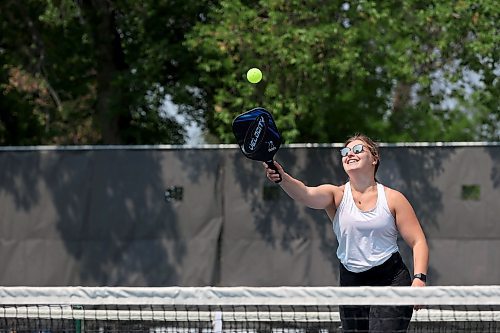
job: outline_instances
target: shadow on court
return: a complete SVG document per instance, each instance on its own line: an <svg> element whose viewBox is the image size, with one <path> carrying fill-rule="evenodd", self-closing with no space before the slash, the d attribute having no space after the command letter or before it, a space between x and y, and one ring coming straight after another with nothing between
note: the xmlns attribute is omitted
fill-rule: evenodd
<svg viewBox="0 0 500 333"><path fill-rule="evenodd" d="M337 244L333 232L331 222L324 211L311 209L296 203L287 196L278 185L273 184L266 178L264 169L260 163L247 160L239 154L232 158L233 177L243 197L244 204L249 206L249 216L244 218L252 223L243 227L247 234L240 237L251 237L259 241L259 247L251 247L253 251L244 251L244 256L266 264L245 265L249 271L249 276L230 274L234 278L241 278L244 285L253 284L252 275L262 275L259 279L261 285L307 285L316 286L337 284L338 261L335 254ZM331 155L331 150L321 151L314 149L303 149L281 148L275 159L284 167L285 171L311 185L335 180L339 176L333 169L338 168L338 163ZM249 222L237 221L241 224ZM228 200L233 200L230 195Z"/></svg>
<svg viewBox="0 0 500 333"><path fill-rule="evenodd" d="M98 150L77 153L82 155L67 161L57 161L57 179L50 180L55 186L53 194L59 216L57 227L69 252L78 261L81 282L94 285L162 285L175 282L178 278L175 267L183 260L186 254L186 245L181 241L179 226L165 218L175 216L175 211L163 203L156 197L161 197L163 183L160 157L153 151L146 151ZM75 212L81 212L82 216L75 216ZM62 191L62 187L68 188L69 192ZM80 189L77 193L70 192L75 189Z"/></svg>
<svg viewBox="0 0 500 333"><path fill-rule="evenodd" d="M485 150L491 158L492 162L492 168L490 178L494 189L498 189L500 186L500 146L493 146L491 147L486 147Z"/></svg>
<svg viewBox="0 0 500 333"><path fill-rule="evenodd" d="M0 155L0 205L1 217L0 262L3 268L0 278L1 285L172 286L221 286L338 285L337 245L330 220L324 211L311 209L294 202L278 186L268 181L261 163L246 159L237 148L214 149L98 149L2 151ZM497 226L494 220L498 207L494 203L500 184L500 154L498 146L482 147L381 147L382 162L377 177L380 182L403 193L412 204L428 238L431 253L430 274L432 283L473 284L492 283L500 271L489 263L496 260ZM347 180L336 148L294 148L282 147L276 157L288 173L310 185L329 183L340 185ZM463 185L480 185L479 199L463 200ZM412 267L411 250L400 240L400 248L405 262ZM457 262L474 255L474 266L465 273ZM174 187L181 197L166 199L166 193Z"/></svg>
<svg viewBox="0 0 500 333"><path fill-rule="evenodd" d="M1 280L3 285L78 285L97 286L101 285L142 286L198 285L211 283L215 250L211 250L214 238L219 237L220 211L213 212L206 208L212 205L200 201L201 216L185 214L191 209L181 201L166 202L164 196L167 186L178 185L194 188L198 177L205 178L204 172L217 173L212 170L199 170L193 178L195 166L187 164L183 166L175 151L143 150L74 150L5 152L0 155L0 162L3 172L1 178L4 211L3 236L15 242L4 242L1 261L6 272ZM210 259L205 265L189 264L202 254ZM193 190L184 195L184 201L197 200L192 196ZM193 241L201 234L209 244ZM207 187L205 182L201 187Z"/></svg>

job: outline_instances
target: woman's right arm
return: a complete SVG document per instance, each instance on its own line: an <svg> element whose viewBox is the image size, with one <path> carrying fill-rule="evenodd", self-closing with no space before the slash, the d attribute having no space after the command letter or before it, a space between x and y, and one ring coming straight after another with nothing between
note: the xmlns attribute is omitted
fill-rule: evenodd
<svg viewBox="0 0 500 333"><path fill-rule="evenodd" d="M279 184L284 191L294 200L314 209L325 209L330 210L335 207L334 200L335 192L339 187L330 184L326 184L313 187L307 186L299 180L294 178L285 172L282 166L278 163L274 162L282 179L282 180ZM279 179L279 175L273 170L263 163L265 168L268 179L274 182Z"/></svg>

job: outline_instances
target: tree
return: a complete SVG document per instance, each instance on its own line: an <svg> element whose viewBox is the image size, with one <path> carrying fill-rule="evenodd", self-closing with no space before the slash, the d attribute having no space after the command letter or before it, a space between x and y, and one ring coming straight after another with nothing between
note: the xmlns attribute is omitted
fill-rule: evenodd
<svg viewBox="0 0 500 333"><path fill-rule="evenodd" d="M483 0L475 3L460 1L360 1L356 2L279 0L252 2L240 0L226 0L209 13L209 21L199 23L190 34L186 42L191 51L199 53L200 87L207 97L207 127L224 142L233 142L230 125L236 114L257 105L264 105L274 112L275 118L287 142L341 142L354 131L361 131L384 141L402 141L498 140L500 131L498 93L498 54L499 44L497 23L500 9L498 1ZM255 87L244 80L244 74L249 67L261 67L265 79ZM475 82L465 83L474 74L479 74Z"/></svg>
<svg viewBox="0 0 500 333"><path fill-rule="evenodd" d="M187 120L201 123L214 142L234 142L230 126L236 114L257 105L267 106L274 114L287 142L338 142L358 130L383 141L500 140L499 73L499 49L498 26L500 4L495 0L459 1L404 0L368 1L268 0L264 1L230 0L105 0L31 0L23 2L7 0L0 3L0 144L109 144L184 143L186 132L176 120L164 112L165 99L171 100ZM257 85L248 84L243 76L249 67L261 67L265 79Z"/></svg>
<svg viewBox="0 0 500 333"><path fill-rule="evenodd" d="M1 33L0 42L0 60L2 64L0 82L3 93L0 103L2 110L0 117L0 142L4 144L35 144L48 143L63 144L104 143L109 144L184 143L185 131L174 119L163 112L163 104L167 95L180 106L181 111L194 118L199 110L200 98L191 86L194 74L184 69L193 67L193 58L182 44L184 34L202 18L211 1L145 1L119 0L109 1L33 0L22 3L10 0L0 4Z"/></svg>

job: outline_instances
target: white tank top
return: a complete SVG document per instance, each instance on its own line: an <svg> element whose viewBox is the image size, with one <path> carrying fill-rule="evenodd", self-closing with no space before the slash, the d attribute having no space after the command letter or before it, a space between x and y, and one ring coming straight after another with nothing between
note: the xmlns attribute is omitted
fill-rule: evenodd
<svg viewBox="0 0 500 333"><path fill-rule="evenodd" d="M394 218L388 206L383 184L377 183L377 202L375 207L368 211L362 211L356 205L352 196L351 188L349 181L345 184L343 197L334 217L333 222L333 228L339 244L337 255L340 261L345 267L348 270L356 273L365 271L373 267L381 264L388 260L393 253L398 251L397 240L398 233Z"/></svg>

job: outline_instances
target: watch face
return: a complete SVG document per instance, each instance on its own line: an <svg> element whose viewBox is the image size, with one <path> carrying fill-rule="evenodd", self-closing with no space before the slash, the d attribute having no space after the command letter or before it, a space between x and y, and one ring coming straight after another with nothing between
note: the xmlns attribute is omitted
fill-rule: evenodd
<svg viewBox="0 0 500 333"><path fill-rule="evenodd" d="M421 273L417 273L419 274L416 274L415 273L414 278L417 278L423 281L424 282L426 282L426 275Z"/></svg>

